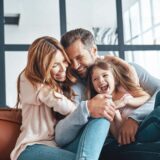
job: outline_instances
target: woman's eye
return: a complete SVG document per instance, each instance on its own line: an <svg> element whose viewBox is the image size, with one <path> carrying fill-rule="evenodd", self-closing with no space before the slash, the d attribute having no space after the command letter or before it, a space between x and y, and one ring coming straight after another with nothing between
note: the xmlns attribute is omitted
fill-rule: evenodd
<svg viewBox="0 0 160 160"><path fill-rule="evenodd" d="M109 75L105 74L104 73L103 77L107 77Z"/></svg>
<svg viewBox="0 0 160 160"><path fill-rule="evenodd" d="M58 64L55 64L51 67L54 68L58 66Z"/></svg>

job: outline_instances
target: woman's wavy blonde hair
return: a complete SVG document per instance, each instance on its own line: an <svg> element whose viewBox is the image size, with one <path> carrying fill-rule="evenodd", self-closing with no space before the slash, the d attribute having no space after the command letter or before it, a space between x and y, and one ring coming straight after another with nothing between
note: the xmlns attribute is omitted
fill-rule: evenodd
<svg viewBox="0 0 160 160"><path fill-rule="evenodd" d="M73 99L73 96L75 96L75 94L72 90L70 86L76 82L77 81L75 77L71 74L71 72L69 68L67 70L67 76L66 81L62 83L60 82L55 81L51 76L50 71L52 66L52 62L55 55L58 49L61 53L62 53L68 63L70 63L69 59L67 55L64 50L59 41L54 38L47 36L43 36L45 37L41 37L35 40L29 48L28 54L28 58L26 67L23 70L18 77L17 82L17 105L18 105L20 100L19 96L20 90L20 77L22 73L24 73L26 77L30 82L33 86L35 89L37 86L37 84L41 84L42 83L50 86L54 91L62 93L67 93L66 96L71 99Z"/></svg>

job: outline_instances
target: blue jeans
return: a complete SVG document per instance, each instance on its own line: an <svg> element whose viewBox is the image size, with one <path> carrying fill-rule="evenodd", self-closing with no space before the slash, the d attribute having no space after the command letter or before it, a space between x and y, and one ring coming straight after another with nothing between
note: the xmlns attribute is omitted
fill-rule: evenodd
<svg viewBox="0 0 160 160"><path fill-rule="evenodd" d="M110 137L108 137L104 146L101 153L100 160L112 160L116 159L121 160L143 160L141 159L150 160L160 160L160 91L157 95L155 104L155 108L144 120L140 126L138 132L136 136L136 142L128 145L124 145L120 146L114 138Z"/></svg>
<svg viewBox="0 0 160 160"><path fill-rule="evenodd" d="M45 145L37 144L30 146L27 147L20 155L18 159L19 160L98 160L100 153L109 130L110 124L106 119L100 118L102 119L91 119L74 141L67 145L62 148L52 147L47 146Z"/></svg>

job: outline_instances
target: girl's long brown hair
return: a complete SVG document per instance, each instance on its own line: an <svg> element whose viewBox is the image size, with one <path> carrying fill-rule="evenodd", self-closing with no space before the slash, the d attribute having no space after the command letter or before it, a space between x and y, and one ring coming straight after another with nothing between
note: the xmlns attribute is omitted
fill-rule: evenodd
<svg viewBox="0 0 160 160"><path fill-rule="evenodd" d="M76 82L76 78L73 76L69 70L68 68L67 73L67 78L65 82L63 83L58 82L54 80L51 76L50 71L52 66L52 61L58 49L62 53L68 63L70 63L69 59L60 43L54 38L47 36L43 37L42 37L35 40L30 47L28 53L28 58L26 67L23 70L18 77L17 82L17 101L16 105L18 106L20 99L19 95L20 93L20 78L22 73L24 73L26 77L30 82L33 86L35 88L37 88L37 84L42 84L42 83L50 86L54 91L62 93L67 93L66 96L72 100L75 95L76 94L72 91L71 86L72 84Z"/></svg>
<svg viewBox="0 0 160 160"><path fill-rule="evenodd" d="M94 88L93 86L92 79L92 75L95 68L99 68L105 70L110 70L112 73L114 77L116 84L116 88L121 85L124 89L128 91L132 96L137 97L145 95L147 93L136 83L135 82L133 78L132 78L128 72L128 70L121 65L117 64L115 64L112 62L107 62L104 60L98 60L91 66L90 67L88 71L87 86L87 92L88 98L90 98L94 97L97 93Z"/></svg>

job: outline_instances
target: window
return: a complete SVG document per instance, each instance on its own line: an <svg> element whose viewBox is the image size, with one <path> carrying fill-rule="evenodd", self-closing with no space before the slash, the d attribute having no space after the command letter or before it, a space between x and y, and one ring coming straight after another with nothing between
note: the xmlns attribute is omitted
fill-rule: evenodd
<svg viewBox="0 0 160 160"><path fill-rule="evenodd" d="M160 51L133 51L135 52L126 51L125 54L126 60L129 62L134 62L142 66L152 75L158 78L160 77L160 71L159 67L160 61Z"/></svg>
<svg viewBox="0 0 160 160"><path fill-rule="evenodd" d="M109 53L120 56L130 62L134 62L139 64L146 68L150 72L159 78L160 74L158 68L160 57L160 11L159 13L160 4L160 0L86 0L43 0L37 0L33 1L29 0L0 0L0 71L1 75L0 84L0 106L8 105L13 106L15 103L16 87L11 81L10 75L12 75L14 83L15 83L18 73L22 69L26 63L26 55L28 48L32 41L38 37L45 35L51 35L58 39L59 39L63 33L71 29L83 27L91 31L95 37L99 52L102 55ZM11 16L19 15L18 22L15 24L4 24L5 17ZM8 90L14 91L12 93Z"/></svg>
<svg viewBox="0 0 160 160"><path fill-rule="evenodd" d="M116 44L116 37L117 39L116 32L117 25L116 14L116 1L114 0L111 1L107 0L81 0L66 0L66 7L67 15L66 13L67 19L67 30L69 30L77 28L84 28L89 30L94 34L95 38L97 44ZM110 18L110 15L112 15L112 18Z"/></svg>
<svg viewBox="0 0 160 160"><path fill-rule="evenodd" d="M8 44L30 44L37 38L41 36L48 35L52 35L59 40L60 36L60 28L59 9L59 5L58 0L46 0L48 1L42 0L33 0L35 1L29 0L25 0L21 1L19 0L15 0L9 1L11 0L5 0L4 3L4 15L13 14L19 14L20 16L18 25L5 25L5 43Z"/></svg>
<svg viewBox="0 0 160 160"><path fill-rule="evenodd" d="M160 1L152 0L136 0L132 1L126 0L125 1L123 0L126 4L123 3L123 9L124 27L125 31L124 34L125 40L125 44L146 44L144 45L153 44L159 44L159 38L158 34L159 32L157 28L159 28L160 24L160 13L157 11L160 6Z"/></svg>
<svg viewBox="0 0 160 160"><path fill-rule="evenodd" d="M132 48L134 48L134 50L131 49L130 51L125 51L125 56L128 61L137 63L144 67L145 68L152 74L158 77L160 77L160 73L158 67L158 65L160 61L160 53L157 51L153 51L150 47L152 46L150 45L160 44L160 21L158 9L156 9L160 7L160 1L158 0L133 0L131 1L127 0L123 0L123 11L124 23L125 33L124 31L125 37L125 44L133 44ZM134 45L141 45L141 51L137 51L139 50L137 46L134 47ZM150 51L146 51L145 47L149 48ZM154 50L158 46L153 46Z"/></svg>

